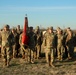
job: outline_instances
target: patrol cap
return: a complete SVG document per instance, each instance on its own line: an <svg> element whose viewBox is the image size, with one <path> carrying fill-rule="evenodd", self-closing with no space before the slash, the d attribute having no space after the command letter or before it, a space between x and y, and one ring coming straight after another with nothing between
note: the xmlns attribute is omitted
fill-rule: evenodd
<svg viewBox="0 0 76 75"><path fill-rule="evenodd" d="M57 26L57 30L60 30L62 28L58 27Z"/></svg>
<svg viewBox="0 0 76 75"><path fill-rule="evenodd" d="M9 28L9 25L7 24L3 27Z"/></svg>
<svg viewBox="0 0 76 75"><path fill-rule="evenodd" d="M39 26L37 26L35 30L38 30L39 28Z"/></svg>
<svg viewBox="0 0 76 75"><path fill-rule="evenodd" d="M16 29L17 28L13 27L12 30L16 31Z"/></svg>
<svg viewBox="0 0 76 75"><path fill-rule="evenodd" d="M70 29L70 27L67 27L67 29Z"/></svg>
<svg viewBox="0 0 76 75"><path fill-rule="evenodd" d="M33 29L32 25L30 28L31 29Z"/></svg>
<svg viewBox="0 0 76 75"><path fill-rule="evenodd" d="M20 25L17 25L17 27L20 27Z"/></svg>
<svg viewBox="0 0 76 75"><path fill-rule="evenodd" d="M62 29L59 29L60 32L62 32Z"/></svg>
<svg viewBox="0 0 76 75"><path fill-rule="evenodd" d="M53 26L52 26L50 27L48 28L52 30L53 30Z"/></svg>
<svg viewBox="0 0 76 75"><path fill-rule="evenodd" d="M67 29L68 31L71 30L69 26Z"/></svg>

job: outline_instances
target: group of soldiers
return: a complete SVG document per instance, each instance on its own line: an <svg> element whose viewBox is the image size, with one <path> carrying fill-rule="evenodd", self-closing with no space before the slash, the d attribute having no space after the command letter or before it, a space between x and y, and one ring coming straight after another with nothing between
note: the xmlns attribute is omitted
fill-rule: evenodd
<svg viewBox="0 0 76 75"><path fill-rule="evenodd" d="M20 25L18 25L16 29L15 27L13 28L11 30L9 25L5 25L4 27L0 32L0 49L1 47L0 51L0 55L3 60L3 66L6 67L7 66L8 68L11 59L14 58L22 57L22 59L26 59L27 62L34 63L34 59L38 58L36 59L38 59L40 55L41 40L41 36L39 31L39 27L37 27L34 33L33 27L29 27L26 32L26 34L28 38L27 41L28 39L28 44L23 44L22 42L22 38L23 30L20 29Z"/></svg>
<svg viewBox="0 0 76 75"><path fill-rule="evenodd" d="M21 54L21 58L24 59L25 59L26 62L33 63L35 62L35 59L39 59L41 55L41 51L43 48L44 54L45 52L46 64L50 66L55 67L53 63L55 59L56 56L59 61L63 61L64 57L64 56L69 60L71 60L73 58L74 54L74 48L76 45L76 36L70 28L69 26L66 30L67 31L62 30L59 26L56 30L52 29L54 28L52 27L47 28L46 32L43 35L42 32L44 32L40 30L39 26L37 26L34 30L33 27L30 27L28 28L26 33L28 37L28 44L23 44L22 41L22 36L23 32L20 28L20 25L17 26L17 28L12 28L11 30L9 25L5 25L3 29L3 30L0 31L0 49L1 47L0 54L1 52L1 57L3 60L3 66L7 66L8 68L11 59L14 58L20 57Z"/></svg>
<svg viewBox="0 0 76 75"><path fill-rule="evenodd" d="M76 36L74 32L73 34L73 32L70 28L69 26L66 30L67 31L62 30L59 26L56 30L56 31L55 33L53 27L49 27L46 32L44 36L43 42L42 46L43 45L45 51L45 55L47 64L48 64L53 67L55 67L53 64L55 58L55 54L57 56L57 60L62 61L63 61L63 60L65 56L67 60L69 60L73 59L74 55L74 48L76 45Z"/></svg>

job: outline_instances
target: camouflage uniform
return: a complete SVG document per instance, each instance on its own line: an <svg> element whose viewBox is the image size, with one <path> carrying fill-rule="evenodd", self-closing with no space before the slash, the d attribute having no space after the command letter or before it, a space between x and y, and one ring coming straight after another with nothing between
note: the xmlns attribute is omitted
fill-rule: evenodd
<svg viewBox="0 0 76 75"><path fill-rule="evenodd" d="M45 36L43 40L43 46L45 47L45 51L46 61L50 66L54 67L53 63L54 61L54 52L55 40L55 36L53 32L49 33L49 30L53 31L53 28L51 26L45 34Z"/></svg>
<svg viewBox="0 0 76 75"><path fill-rule="evenodd" d="M74 38L73 34L71 30L69 30L67 36L66 41L66 45L68 53L68 59L71 59L73 57L74 47Z"/></svg>
<svg viewBox="0 0 76 75"><path fill-rule="evenodd" d="M22 41L22 34L21 34L19 39L20 49L22 55L22 59L25 59L28 63L30 60L30 54L28 45L23 44Z"/></svg>
<svg viewBox="0 0 76 75"><path fill-rule="evenodd" d="M20 28L20 25L18 25L17 28L17 33L20 35L22 32Z"/></svg>
<svg viewBox="0 0 76 75"><path fill-rule="evenodd" d="M35 53L34 55L35 49L35 33L33 31L33 27L30 27L30 30L28 34L29 38L29 42L30 54L30 62L33 63L34 63L34 57Z"/></svg>
<svg viewBox="0 0 76 75"><path fill-rule="evenodd" d="M12 31L13 37L14 35L14 39L13 42L14 40L13 51L13 58L16 58L17 54L17 48L18 40L19 36L18 38L18 33L17 33L15 28L13 28Z"/></svg>
<svg viewBox="0 0 76 75"><path fill-rule="evenodd" d="M36 43L35 48L37 53L36 54L36 58L38 59L40 55L41 51L41 35L39 30L39 26L37 26L37 28L35 30L35 41L36 41L35 45Z"/></svg>
<svg viewBox="0 0 76 75"><path fill-rule="evenodd" d="M0 33L0 58L1 56L1 47L2 43L1 34L1 30Z"/></svg>
<svg viewBox="0 0 76 75"><path fill-rule="evenodd" d="M19 39L20 35L22 32L21 28L20 30L20 25L18 25L16 30L18 34L17 45L17 58L20 54L20 48Z"/></svg>
<svg viewBox="0 0 76 75"><path fill-rule="evenodd" d="M1 52L2 50L2 55L4 63L4 66L7 66L5 65L9 66L9 61L10 63L12 49L13 41L13 36L10 30L9 29L9 25L7 25L3 28L5 29L1 32L2 42L2 47ZM8 29L8 30L7 31L7 29Z"/></svg>
<svg viewBox="0 0 76 75"><path fill-rule="evenodd" d="M64 37L62 33L62 32L61 28L59 31L58 29L57 40L57 51L58 59L60 60L64 59L63 58L64 46L63 45Z"/></svg>

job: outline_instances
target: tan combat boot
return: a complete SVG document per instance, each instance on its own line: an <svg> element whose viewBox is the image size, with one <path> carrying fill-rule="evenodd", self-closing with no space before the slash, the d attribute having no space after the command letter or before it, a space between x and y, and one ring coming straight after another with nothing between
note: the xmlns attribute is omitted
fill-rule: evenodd
<svg viewBox="0 0 76 75"><path fill-rule="evenodd" d="M34 62L35 61L31 59L31 63L33 64Z"/></svg>
<svg viewBox="0 0 76 75"><path fill-rule="evenodd" d="M50 63L49 65L54 68L56 67L52 64L54 63Z"/></svg>
<svg viewBox="0 0 76 75"><path fill-rule="evenodd" d="M22 59L25 59L25 54L23 54L22 57Z"/></svg>
<svg viewBox="0 0 76 75"><path fill-rule="evenodd" d="M7 65L7 61L4 61L3 67L6 67Z"/></svg>
<svg viewBox="0 0 76 75"><path fill-rule="evenodd" d="M7 61L7 67L9 67L9 61Z"/></svg>

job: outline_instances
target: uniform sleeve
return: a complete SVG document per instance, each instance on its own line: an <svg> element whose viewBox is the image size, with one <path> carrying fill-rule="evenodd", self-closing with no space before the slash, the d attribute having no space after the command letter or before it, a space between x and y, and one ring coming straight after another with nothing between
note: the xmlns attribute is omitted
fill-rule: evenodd
<svg viewBox="0 0 76 75"><path fill-rule="evenodd" d="M11 42L11 44L14 45L15 43L15 39L13 33L12 35L12 31L10 36Z"/></svg>
<svg viewBox="0 0 76 75"><path fill-rule="evenodd" d="M47 37L46 33L44 37L43 36L43 41L42 45L45 46L46 46L46 35Z"/></svg>
<svg viewBox="0 0 76 75"><path fill-rule="evenodd" d="M58 39L57 35L54 35L54 47L57 47L57 39Z"/></svg>
<svg viewBox="0 0 76 75"><path fill-rule="evenodd" d="M21 46L22 38L22 33L19 38L19 43Z"/></svg>
<svg viewBox="0 0 76 75"><path fill-rule="evenodd" d="M0 46L2 44L2 40L1 31L0 34Z"/></svg>

